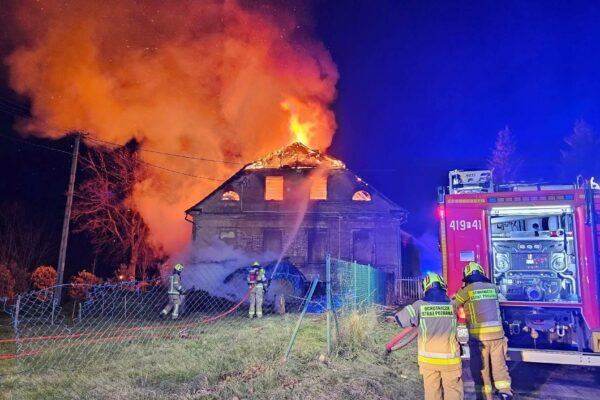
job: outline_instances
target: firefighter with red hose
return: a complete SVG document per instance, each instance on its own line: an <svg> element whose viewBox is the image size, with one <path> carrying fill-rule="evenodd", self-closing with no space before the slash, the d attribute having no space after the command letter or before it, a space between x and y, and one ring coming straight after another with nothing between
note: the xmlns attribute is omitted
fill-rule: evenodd
<svg viewBox="0 0 600 400"><path fill-rule="evenodd" d="M463 269L463 281L466 285L453 297L453 303L457 306L464 306L466 321L469 333L470 367L475 386L477 399L492 400L494 388L499 392L500 398L504 400L512 399L511 380L506 362L507 346L507 340L504 333L498 298L498 289L485 275L483 268L477 263L471 262Z"/></svg>
<svg viewBox="0 0 600 400"><path fill-rule="evenodd" d="M456 313L456 308L451 302L446 293L446 284L441 276L435 273L428 273L423 280L424 298L406 307L395 315L395 320L403 328L414 326L418 328L418 361L420 372L423 377L425 400L462 400L464 396L462 377L462 365L460 353L460 346L456 337L457 322Z"/></svg>
<svg viewBox="0 0 600 400"><path fill-rule="evenodd" d="M249 271L247 278L247 282L250 288L250 297L249 318L257 317L258 318L262 318L263 314L262 307L264 298L264 294L268 284L265 270L258 261L255 261Z"/></svg>

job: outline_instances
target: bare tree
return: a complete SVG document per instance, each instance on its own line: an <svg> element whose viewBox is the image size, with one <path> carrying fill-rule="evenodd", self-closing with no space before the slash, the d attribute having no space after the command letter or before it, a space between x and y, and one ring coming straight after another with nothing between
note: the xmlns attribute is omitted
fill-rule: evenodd
<svg viewBox="0 0 600 400"><path fill-rule="evenodd" d="M488 161L488 168L493 170L495 180L501 183L515 180L518 176L522 161L517 153L517 148L513 137L508 127L506 127L499 131L497 137L495 145L490 158Z"/></svg>
<svg viewBox="0 0 600 400"><path fill-rule="evenodd" d="M587 178L594 176L598 177L600 173L600 159L597 154L598 149L600 145L600 138L586 122L582 120L576 120L572 133L567 136L564 140L567 146L565 150L561 150L561 174L564 179L569 179L574 180L578 175L582 175Z"/></svg>
<svg viewBox="0 0 600 400"><path fill-rule="evenodd" d="M14 278L16 291L20 292L28 290L29 286L28 281L29 271L42 264L49 262L58 246L58 240L49 230L44 220L30 218L23 207L15 203L0 205L0 264L9 268Z"/></svg>
<svg viewBox="0 0 600 400"><path fill-rule="evenodd" d="M96 251L128 265L128 277L135 277L137 271L143 279L146 274L146 267L156 256L156 249L149 243L149 230L142 217L134 208L130 197L136 184L144 178L145 171L134 152L125 147L114 150L92 149L82 158L83 170L90 176L75 189L72 217L76 224L75 231L88 233Z"/></svg>

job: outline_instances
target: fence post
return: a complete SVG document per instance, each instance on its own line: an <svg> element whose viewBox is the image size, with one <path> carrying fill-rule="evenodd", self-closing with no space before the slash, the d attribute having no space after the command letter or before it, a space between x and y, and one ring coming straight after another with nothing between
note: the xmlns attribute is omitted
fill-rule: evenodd
<svg viewBox="0 0 600 400"><path fill-rule="evenodd" d="M356 310L357 292L357 265L356 261L352 261L353 273L353 309Z"/></svg>
<svg viewBox="0 0 600 400"><path fill-rule="evenodd" d="M371 276L372 270L370 266L369 266L367 270L367 291L368 289L367 296L367 300L366 305L368 305L368 306L372 304L372 300L371 281L372 281Z"/></svg>
<svg viewBox="0 0 600 400"><path fill-rule="evenodd" d="M15 335L18 339L18 329L19 317L20 309L21 295L17 295L17 300L15 306L15 310L13 322L13 327Z"/></svg>
<svg viewBox="0 0 600 400"><path fill-rule="evenodd" d="M319 279L318 274L313 280L307 297L305 303L304 307L293 333L289 344L286 352L284 356L284 361L286 361L291 351L297 335L298 331L303 320L305 314L310 303L317 284Z"/></svg>
<svg viewBox="0 0 600 400"><path fill-rule="evenodd" d="M54 299L52 299L52 306L51 321L51 325L54 325L54 316L55 312L56 300Z"/></svg>
<svg viewBox="0 0 600 400"><path fill-rule="evenodd" d="M331 255L327 254L326 259L326 294L327 300L326 298L327 326L327 355L329 356L331 353L331 310L332 306L331 301L331 273L330 256Z"/></svg>

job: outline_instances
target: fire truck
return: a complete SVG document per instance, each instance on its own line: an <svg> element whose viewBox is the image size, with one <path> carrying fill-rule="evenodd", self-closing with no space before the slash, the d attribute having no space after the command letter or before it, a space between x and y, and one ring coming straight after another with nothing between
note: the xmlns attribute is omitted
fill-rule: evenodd
<svg viewBox="0 0 600 400"><path fill-rule="evenodd" d="M449 185L438 189L438 212L440 220L440 245L443 262L443 274L448 284L448 291L451 296L462 287L462 269L470 260L480 263L490 279L498 288L501 312L506 336L509 341L509 356L512 360L534 362L600 366L600 266L599 261L600 187L593 182L580 179L572 185L522 184L494 184L492 171L470 171L454 170L449 173Z"/></svg>

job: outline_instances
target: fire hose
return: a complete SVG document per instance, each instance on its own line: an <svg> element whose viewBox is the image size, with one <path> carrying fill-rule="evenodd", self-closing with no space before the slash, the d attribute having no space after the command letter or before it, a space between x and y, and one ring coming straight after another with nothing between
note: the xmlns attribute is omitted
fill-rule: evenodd
<svg viewBox="0 0 600 400"><path fill-rule="evenodd" d="M84 333L79 333L71 334L20 338L16 339L6 339L0 340L0 343L9 343L33 341L41 341L71 339L91 337L91 342L98 342L116 340L124 340L139 339L139 336L128 336L120 335L111 337L95 338L98 332L88 332ZM180 334L184 330L206 323L221 319L230 314L240 307L249 297L253 287L252 285L238 303L231 308L220 314L197 321L187 323L171 325L170 327L176 329L181 328ZM32 356L41 354L51 350L67 347L71 344L69 344L43 350L39 350L18 354L4 354L0 355L0 360L4 360L15 359L21 357ZM157 328L164 329L164 325L154 326L147 326L124 328L114 330L108 334L131 332L136 332L152 330ZM160 335L150 335L149 337L174 338L178 336ZM184 336L178 335L179 337L192 338L188 335Z"/></svg>
<svg viewBox="0 0 600 400"><path fill-rule="evenodd" d="M394 351L398 350L404 347L413 341L418 335L418 330L414 327L408 327L401 331L389 341L386 345L385 354L387 355Z"/></svg>

